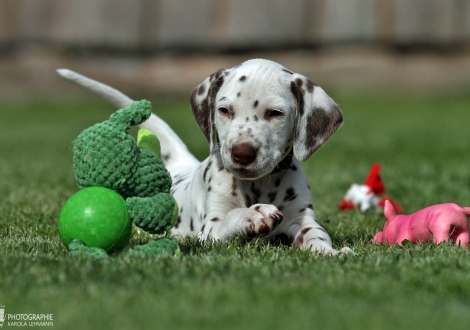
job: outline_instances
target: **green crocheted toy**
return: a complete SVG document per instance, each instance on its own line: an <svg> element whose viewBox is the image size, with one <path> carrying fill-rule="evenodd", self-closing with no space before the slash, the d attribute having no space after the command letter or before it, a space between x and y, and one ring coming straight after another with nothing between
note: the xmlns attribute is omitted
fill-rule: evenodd
<svg viewBox="0 0 470 330"><path fill-rule="evenodd" d="M73 167L75 178L80 189L97 186L111 189L117 192L125 199L130 218L134 224L150 234L160 234L172 228L177 219L178 205L169 191L172 183L171 178L162 161L157 157L159 146L157 137L149 131L139 132L139 140L137 144L132 136L126 131L132 126L140 124L149 118L151 114L151 106L149 101L143 100L135 102L111 115L110 119L86 129L73 141ZM68 248L76 255L83 255L83 248L76 244Z"/></svg>
<svg viewBox="0 0 470 330"><path fill-rule="evenodd" d="M133 256L146 256L161 255L180 256L180 249L177 243L173 238L163 237L156 240L151 241L144 245L136 245L131 248L128 252Z"/></svg>

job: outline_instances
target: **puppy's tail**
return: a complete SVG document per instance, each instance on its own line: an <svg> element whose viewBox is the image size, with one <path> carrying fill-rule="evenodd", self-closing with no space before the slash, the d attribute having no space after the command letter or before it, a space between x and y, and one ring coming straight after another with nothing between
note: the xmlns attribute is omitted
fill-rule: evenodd
<svg viewBox="0 0 470 330"><path fill-rule="evenodd" d="M189 166L196 165L200 163L189 151L184 143L170 127L160 118L153 113L148 120L138 126L141 128L145 128L155 133L160 141L162 159L172 175L171 167L183 164ZM68 80L96 94L111 103L119 109L127 106L134 102L133 100L119 91L109 86L86 77L68 69L57 69L58 74Z"/></svg>

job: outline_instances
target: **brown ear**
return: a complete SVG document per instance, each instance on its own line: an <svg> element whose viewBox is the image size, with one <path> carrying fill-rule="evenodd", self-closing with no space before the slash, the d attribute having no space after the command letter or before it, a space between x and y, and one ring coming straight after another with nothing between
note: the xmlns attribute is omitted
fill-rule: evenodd
<svg viewBox="0 0 470 330"><path fill-rule="evenodd" d="M343 116L337 104L327 95L323 89L304 76L294 73L290 88L297 100L296 125L294 148L294 154L301 163L308 158L321 146L327 141L330 137L341 125L343 121Z"/></svg>
<svg viewBox="0 0 470 330"><path fill-rule="evenodd" d="M195 118L201 130L210 144L210 150L212 151L217 141L217 133L214 125L215 103L215 98L218 91L224 82L224 78L228 73L229 70L225 69L221 69L208 77L193 90L190 100L192 110Z"/></svg>

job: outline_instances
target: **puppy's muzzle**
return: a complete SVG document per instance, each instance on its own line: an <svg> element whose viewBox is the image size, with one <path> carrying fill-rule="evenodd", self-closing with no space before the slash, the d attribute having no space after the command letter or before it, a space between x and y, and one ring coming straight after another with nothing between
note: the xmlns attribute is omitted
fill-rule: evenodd
<svg viewBox="0 0 470 330"><path fill-rule="evenodd" d="M242 144L237 144L232 147L231 153L231 157L234 162L240 165L245 166L250 164L254 162L255 161L257 156L258 150L248 143L240 143Z"/></svg>

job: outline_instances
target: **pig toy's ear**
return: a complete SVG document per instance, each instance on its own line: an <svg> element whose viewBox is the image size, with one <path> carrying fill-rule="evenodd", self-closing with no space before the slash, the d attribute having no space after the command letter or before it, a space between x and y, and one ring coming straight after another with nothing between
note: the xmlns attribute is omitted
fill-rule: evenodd
<svg viewBox="0 0 470 330"><path fill-rule="evenodd" d="M390 221L394 220L397 215L395 210L391 202L387 200L385 200L384 209L384 216L387 222L392 222Z"/></svg>

